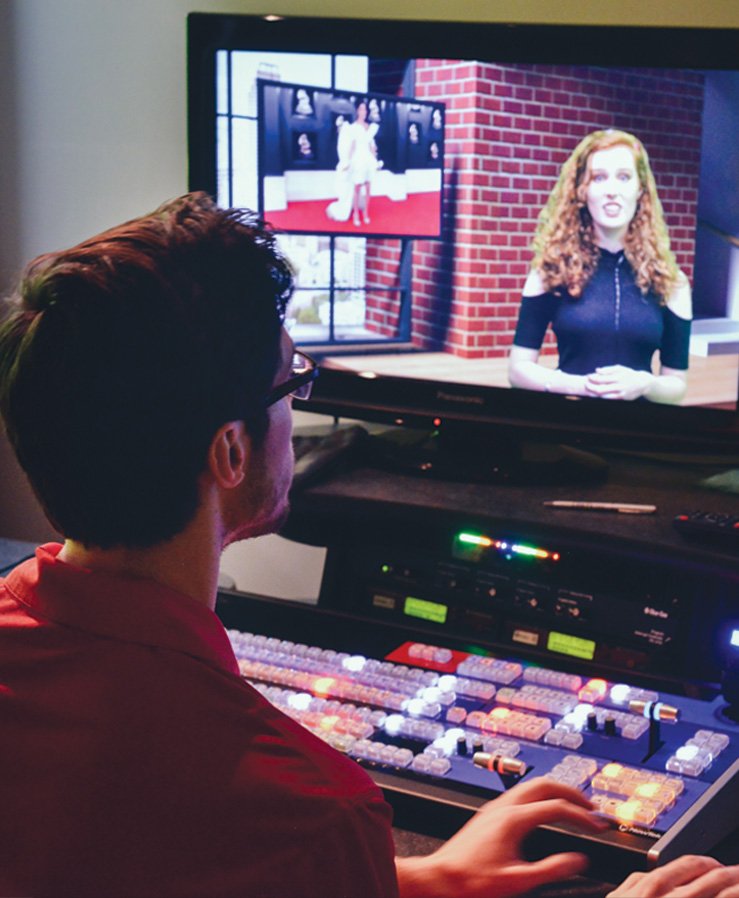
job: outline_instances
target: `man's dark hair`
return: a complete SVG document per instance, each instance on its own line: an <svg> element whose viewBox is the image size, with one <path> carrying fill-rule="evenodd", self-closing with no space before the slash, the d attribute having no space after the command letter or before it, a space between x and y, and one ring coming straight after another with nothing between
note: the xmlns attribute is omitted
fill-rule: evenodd
<svg viewBox="0 0 739 898"><path fill-rule="evenodd" d="M276 250L272 232L248 212L219 209L206 194L191 194L169 202L150 214L100 234L66 251L41 256L27 266L9 316L0 329L0 407L16 454L50 520L65 536L99 548L150 546L176 535L191 521L198 504L198 476L205 469L208 447L217 429L228 420L244 420L252 438L259 442L266 431L265 397L273 382L279 362L281 325L292 286L291 270Z"/></svg>

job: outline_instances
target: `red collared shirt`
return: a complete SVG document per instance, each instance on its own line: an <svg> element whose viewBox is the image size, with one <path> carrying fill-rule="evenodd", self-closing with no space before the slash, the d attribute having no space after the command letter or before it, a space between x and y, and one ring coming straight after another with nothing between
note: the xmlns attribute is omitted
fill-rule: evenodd
<svg viewBox="0 0 739 898"><path fill-rule="evenodd" d="M242 680L227 636L216 614L190 598L148 580L130 579L74 567L56 559L60 546L49 545L0 581L0 895L183 898L294 898L358 898L363 895L390 898L397 894L389 810L376 787L362 770L276 710Z"/></svg>

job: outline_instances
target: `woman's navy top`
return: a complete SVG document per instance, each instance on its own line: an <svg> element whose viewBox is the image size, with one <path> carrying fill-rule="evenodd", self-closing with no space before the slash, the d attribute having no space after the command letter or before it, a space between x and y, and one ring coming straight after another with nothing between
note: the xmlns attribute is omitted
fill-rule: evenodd
<svg viewBox="0 0 739 898"><path fill-rule="evenodd" d="M651 370L651 361L655 350L659 350L661 365L679 370L688 369L688 351L691 322L680 317L659 302L658 297L651 292L644 296L635 282L633 272L622 251L615 254L602 249L598 267L579 298L572 298L564 288L536 296L523 298L514 340L515 345L539 350L550 322L557 339L560 369L571 374L587 375L599 367L618 364L637 370Z"/></svg>

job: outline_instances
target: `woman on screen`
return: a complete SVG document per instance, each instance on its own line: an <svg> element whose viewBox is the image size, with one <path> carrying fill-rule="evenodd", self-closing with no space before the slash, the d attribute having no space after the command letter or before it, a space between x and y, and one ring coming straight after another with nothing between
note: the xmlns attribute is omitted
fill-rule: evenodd
<svg viewBox="0 0 739 898"><path fill-rule="evenodd" d="M378 166L377 157L377 148L374 139L378 129L376 124L368 122L368 105L361 99L356 108L356 117L349 129L350 141L348 155L348 168L353 188L352 217L355 227L361 224L360 215L363 215L364 223L369 223L371 180Z"/></svg>
<svg viewBox="0 0 739 898"><path fill-rule="evenodd" d="M509 378L512 386L571 395L630 400L642 398L661 403L678 403L685 394L691 317L691 293L687 277L679 270L673 256L646 151L637 137L620 130L596 131L582 141L564 165L555 188L541 214L534 241L534 259L524 289L514 341L509 358ZM543 340L550 323L557 339L559 362L555 370L539 362Z"/></svg>
<svg viewBox="0 0 739 898"><path fill-rule="evenodd" d="M351 213L353 202L353 188L349 172L349 152L351 143L350 124L343 114L337 114L335 121L335 126L337 142L336 147L338 162L336 168L336 185L337 199L330 203L326 209L326 215L331 219L343 222L347 221Z"/></svg>

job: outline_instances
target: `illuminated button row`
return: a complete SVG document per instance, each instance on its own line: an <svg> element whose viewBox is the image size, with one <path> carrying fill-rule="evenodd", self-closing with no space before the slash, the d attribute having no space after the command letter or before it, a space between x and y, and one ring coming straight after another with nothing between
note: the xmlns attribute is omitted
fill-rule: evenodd
<svg viewBox="0 0 739 898"><path fill-rule="evenodd" d="M318 648L236 631L228 631L243 675L268 680L293 687L374 704L393 710L399 710L405 701L413 701L409 714L433 717L440 715L442 703L451 704L455 698L454 694L434 693L433 700L427 693L439 679L437 673ZM415 702L419 693L424 697Z"/></svg>
<svg viewBox="0 0 739 898"><path fill-rule="evenodd" d="M453 659L453 653L447 648L424 644L425 643L413 643L408 650L408 656L412 659L418 659L423 661L441 664L446 664Z"/></svg>
<svg viewBox="0 0 739 898"><path fill-rule="evenodd" d="M581 747L584 741L582 732L599 731L607 735L619 736L635 741L649 729L649 721L643 718L621 712L600 708L596 709L591 705L579 705L564 717L544 736L544 742L550 745L575 750Z"/></svg>
<svg viewBox="0 0 739 898"><path fill-rule="evenodd" d="M280 709L291 709L300 711L319 712L325 715L335 715L341 718L371 725L373 729L382 727L387 717L387 712L365 706L357 706L351 703L346 703L331 699L323 698L306 693L255 682L250 684L256 689L271 703Z"/></svg>
<svg viewBox="0 0 739 898"><path fill-rule="evenodd" d="M302 671L293 670L267 663L243 659L238 662L241 674L246 678L260 680L293 688L299 691L307 691L323 697L331 697L371 705L388 710L400 711L408 700L406 695L359 684L351 680L334 677L317 677L312 674Z"/></svg>
<svg viewBox="0 0 739 898"><path fill-rule="evenodd" d="M678 777L672 777L649 770L631 767L614 762L605 765L593 779L591 785L594 790L621 796L633 796L644 799L656 800L671 805L684 789L684 781Z"/></svg>
<svg viewBox="0 0 739 898"><path fill-rule="evenodd" d="M509 735L517 739L524 739L532 741L540 741L551 727L550 719L503 707L497 707L488 713L477 711L470 712L467 716L466 721L467 726L490 733Z"/></svg>
<svg viewBox="0 0 739 898"><path fill-rule="evenodd" d="M255 641L237 643L233 646L238 660L250 660L283 667L289 669L302 671L318 675L341 672L346 673L341 663L343 659L337 658L337 653L326 649L324 654L308 651L311 647L303 647L306 651L295 651L294 643L292 651L289 647L284 648L266 645Z"/></svg>
<svg viewBox="0 0 739 898"><path fill-rule="evenodd" d="M452 727L446 730L442 736L434 740L431 747L440 751L440 753L448 757L462 753L470 755L475 752L481 751L513 758L521 752L521 745L516 741L505 737L475 732L456 727Z"/></svg>
<svg viewBox="0 0 739 898"><path fill-rule="evenodd" d="M578 787L588 782L597 770L598 766L596 760L579 755L566 755L561 761L552 768L550 772L546 774L546 778L574 787Z"/></svg>
<svg viewBox="0 0 739 898"><path fill-rule="evenodd" d="M308 729L317 732L325 731L360 738L367 738L374 733L374 727L369 723L353 720L336 715L332 715L292 708L289 706L283 709L285 713L304 725Z"/></svg>
<svg viewBox="0 0 739 898"><path fill-rule="evenodd" d="M423 753L414 755L410 749L398 747L365 739L355 741L349 749L348 754L358 760L363 760L399 769L409 768L426 775L442 777L451 769L451 764L448 759L430 754Z"/></svg>
<svg viewBox="0 0 739 898"><path fill-rule="evenodd" d="M448 707L453 704L456 699L456 693L452 691L435 686L421 688L417 696L425 701L437 703L444 707Z"/></svg>
<svg viewBox="0 0 739 898"><path fill-rule="evenodd" d="M550 669L531 666L524 668L523 675L525 681L541 685L570 692L578 692L582 685L582 678L576 675L564 673Z"/></svg>
<svg viewBox="0 0 739 898"><path fill-rule="evenodd" d="M518 689L507 687L499 688L496 697L497 703L534 711L539 711L559 716L564 716L575 708L578 702L576 697L565 692L547 687L531 684L527 684Z"/></svg>
<svg viewBox="0 0 739 898"><path fill-rule="evenodd" d="M609 698L611 703L618 706L628 706L631 701L638 701L646 703L655 702L659 701L659 695L657 692L630 686L626 684L619 683L611 686L609 692Z"/></svg>
<svg viewBox="0 0 739 898"><path fill-rule="evenodd" d="M601 678L593 678L585 683L579 690L578 695L581 702L595 704L607 701L616 706L627 706L631 701L654 702L658 701L659 697L658 693L653 691L630 686L622 683L611 684Z"/></svg>
<svg viewBox="0 0 739 898"><path fill-rule="evenodd" d="M383 725L385 731L389 736L396 737L400 736L426 742L431 742L441 736L445 729L443 724L437 722L410 718L400 714L389 714Z"/></svg>
<svg viewBox="0 0 739 898"><path fill-rule="evenodd" d="M350 680L373 689L394 693L403 693L408 699L408 712L414 716L437 717L443 708L451 705L456 699L456 693L428 683L441 682L435 673L365 658L292 644L293 651L284 651L285 645L267 646L268 639L257 637L250 641L241 639L237 643L237 657L246 676L251 669L246 662L256 662L293 671L299 671L326 679L338 677L337 682ZM477 689L463 680L462 687L481 696L489 694L491 688L482 683ZM453 676L441 679L457 681ZM399 707L397 700L391 707ZM285 682L282 677L277 682Z"/></svg>
<svg viewBox="0 0 739 898"><path fill-rule="evenodd" d="M396 768L403 768L413 764L415 756L410 749L389 745L368 739L374 729L367 723L363 723L333 715L296 709L288 705L281 710L334 748L355 758L360 758ZM435 775L443 775L451 765L440 764L427 771Z"/></svg>
<svg viewBox="0 0 739 898"><path fill-rule="evenodd" d="M598 708L586 703L582 703L566 715L557 723L556 728L575 732L586 730L601 730L608 735L619 735L627 739L636 740L649 730L649 721L643 717L612 709Z"/></svg>
<svg viewBox="0 0 739 898"><path fill-rule="evenodd" d="M469 698L474 698L487 701L493 698L496 692L496 688L492 683L460 676L454 676L450 675L440 677L440 684L449 682L451 688L456 694Z"/></svg>
<svg viewBox="0 0 739 898"><path fill-rule="evenodd" d="M431 718L436 718L441 714L442 708L441 703L434 701L429 701L420 697L403 700L401 706L401 710L405 711L412 717L418 718L422 717Z"/></svg>
<svg viewBox="0 0 739 898"><path fill-rule="evenodd" d="M414 754L410 749L398 747L365 739L361 739L354 742L347 754L357 759L366 760L398 768L404 768L409 766L413 760Z"/></svg>
<svg viewBox="0 0 739 898"><path fill-rule="evenodd" d="M625 800L611 797L603 794L592 795L591 800L597 811L602 815L622 824L634 824L646 828L652 828L660 813L647 802L633 798Z"/></svg>
<svg viewBox="0 0 739 898"><path fill-rule="evenodd" d="M590 782L593 792L591 800L600 813L621 823L629 823L652 828L661 814L673 807L677 798L684 790L683 780L654 772L613 763L606 764L598 773L596 760L579 755L567 755L545 777L575 787L582 787Z"/></svg>
<svg viewBox="0 0 739 898"><path fill-rule="evenodd" d="M362 670L354 671L346 669L342 672L350 674L355 681L383 689L389 689L393 691L403 692L410 696L415 695L421 688L429 688L429 685L423 684L420 679L406 677L402 670L383 672L375 671L369 663Z"/></svg>
<svg viewBox="0 0 739 898"><path fill-rule="evenodd" d="M581 747L584 740L580 732L573 732L558 725L546 733L543 740L546 744L570 750L575 750Z"/></svg>
<svg viewBox="0 0 739 898"><path fill-rule="evenodd" d="M418 686L432 686L438 683L439 675L435 672L379 660L358 655L354 655L342 661L342 667L351 672L358 668L357 672L378 675L407 681Z"/></svg>
<svg viewBox="0 0 739 898"><path fill-rule="evenodd" d="M408 719L398 715L385 716L383 712L325 699L272 686L256 683L254 687L281 710L334 748L355 758L400 769L410 767L420 772L435 776L442 776L451 768L449 762L441 760L435 763L443 755L426 747L427 755L415 755L410 749L374 741L369 738L378 726L384 725L387 732L393 735L401 735L425 742L439 739L444 733L443 725Z"/></svg>
<svg viewBox="0 0 739 898"><path fill-rule="evenodd" d="M696 777L711 765L713 761L729 744L730 740L728 735L708 730L698 730L695 735L687 740L666 762L666 770L673 773Z"/></svg>
<svg viewBox="0 0 739 898"><path fill-rule="evenodd" d="M249 658L270 663L288 663L293 667L309 670L340 669L344 661L351 658L349 654L321 648L251 633L229 630L228 634L237 659Z"/></svg>
<svg viewBox="0 0 739 898"><path fill-rule="evenodd" d="M359 739L367 738L371 733L371 729L366 724L358 725L353 722L341 719L332 715L325 715L315 712L303 711L285 706L281 710L308 730L340 752L347 753Z"/></svg>
<svg viewBox="0 0 739 898"><path fill-rule="evenodd" d="M684 789L684 781L677 777L671 777L651 771L624 766L614 762L607 764L592 778L591 785L594 793L590 799L601 813L621 823L631 823L647 827L652 827L660 815L674 806L676 800Z"/></svg>
<svg viewBox="0 0 739 898"><path fill-rule="evenodd" d="M411 768L417 772L434 776L444 776L451 768L451 763L447 758L441 757L435 757L429 753L423 753L415 756L411 764Z"/></svg>
<svg viewBox="0 0 739 898"><path fill-rule="evenodd" d="M446 721L458 727L465 723L470 727L487 732L500 733L512 736L518 739L528 739L537 742L551 725L550 721L534 715L510 710L506 708L498 708L490 712L482 711L468 711L459 705L455 705L446 712ZM489 751L486 746L484 750Z"/></svg>
<svg viewBox="0 0 739 898"><path fill-rule="evenodd" d="M457 670L458 674L490 682L509 684L522 675L522 665L516 662L505 661L489 657L471 655L459 664Z"/></svg>
<svg viewBox="0 0 739 898"><path fill-rule="evenodd" d="M413 695L421 688L437 685L440 676L435 672L365 657L307 645L260 635L230 630L228 633L237 659L251 659L315 673L351 675L353 679L380 688L387 688Z"/></svg>
<svg viewBox="0 0 739 898"><path fill-rule="evenodd" d="M312 667L307 671L243 657L238 663L243 676L311 692L315 694L358 701L390 710L403 710L413 717L437 718L441 715L443 705L451 704L455 698L454 693L443 693L436 687L421 687L420 696L411 696L381 688L388 683L388 677L373 681L380 686L357 683L354 678L331 676L316 676L317 671ZM319 668L322 673L326 670Z"/></svg>
<svg viewBox="0 0 739 898"><path fill-rule="evenodd" d="M337 713L332 714L324 712L307 710L298 702L273 701L283 712L341 752L348 752L357 739L369 738L375 731L375 726L366 719L361 719L348 713L345 706ZM277 697L262 688L262 692L270 701ZM296 698L305 695L294 694Z"/></svg>
<svg viewBox="0 0 739 898"><path fill-rule="evenodd" d="M445 707L451 704L451 693L489 701L495 694L494 682L509 684L521 674L527 682L571 692L578 691L581 702L596 703L609 699L614 705L626 705L631 701L655 702L659 697L657 693L622 684L610 684L599 678L590 679L581 687L581 677L535 666L522 667L519 663L480 656L470 656L459 665L456 677L452 675L439 676L436 672L392 663L252 633L230 630L229 635L237 658L258 660L319 675L339 672L371 687L416 696L423 687L440 687L448 700L439 702ZM450 649L414 642L408 654L445 663L453 657ZM628 730L624 735L628 738L637 738Z"/></svg>
<svg viewBox="0 0 739 898"><path fill-rule="evenodd" d="M718 756L730 744L730 737L724 733L719 733L708 730L698 730L694 736L687 740L686 745L695 745L701 748L705 748L713 753L714 757Z"/></svg>

